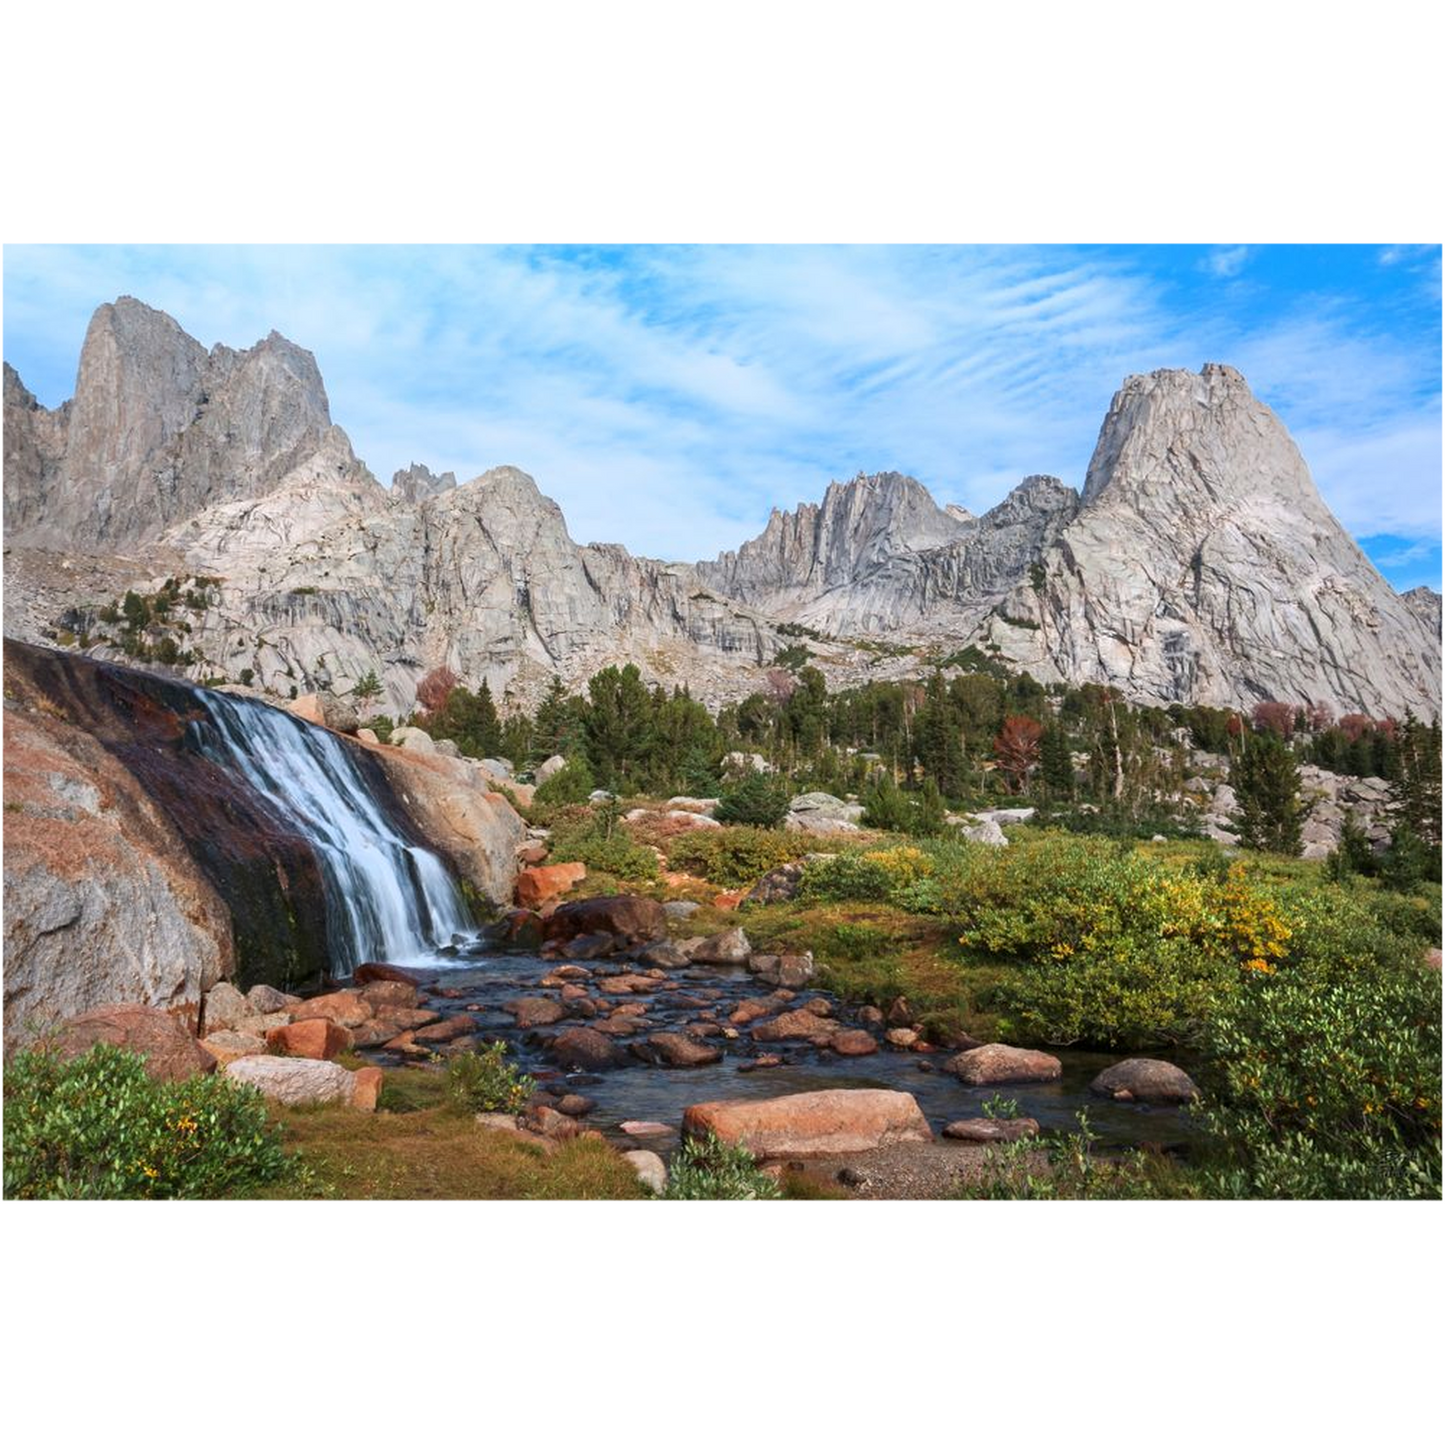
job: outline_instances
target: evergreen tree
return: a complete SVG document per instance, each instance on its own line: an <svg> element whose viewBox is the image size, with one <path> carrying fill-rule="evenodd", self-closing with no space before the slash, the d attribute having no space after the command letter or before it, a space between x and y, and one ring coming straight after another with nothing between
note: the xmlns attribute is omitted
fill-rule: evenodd
<svg viewBox="0 0 1445 1445"><path fill-rule="evenodd" d="M1395 817L1426 845L1438 847L1441 841L1442 775L1442 735L1438 718L1428 725L1409 714L1397 732L1395 777L1392 781L1391 804Z"/></svg>
<svg viewBox="0 0 1445 1445"><path fill-rule="evenodd" d="M1300 797L1297 759L1281 737L1272 731L1245 734L1230 771L1230 783L1240 804L1236 820L1243 846L1297 857L1301 849L1302 827L1308 812Z"/></svg>
<svg viewBox="0 0 1445 1445"><path fill-rule="evenodd" d="M1073 764L1067 735L1061 726L1054 724L1046 729L1040 744L1041 777L1050 797L1067 801L1073 797L1075 782Z"/></svg>
<svg viewBox="0 0 1445 1445"><path fill-rule="evenodd" d="M915 748L926 775L941 793L956 797L964 791L966 769L961 718L940 673L936 673L929 679L924 702L915 719Z"/></svg>
<svg viewBox="0 0 1445 1445"><path fill-rule="evenodd" d="M634 663L620 669L613 665L601 671L588 682L589 702L585 717L586 750L594 772L603 787L616 791L635 786L644 769L652 738L653 701Z"/></svg>

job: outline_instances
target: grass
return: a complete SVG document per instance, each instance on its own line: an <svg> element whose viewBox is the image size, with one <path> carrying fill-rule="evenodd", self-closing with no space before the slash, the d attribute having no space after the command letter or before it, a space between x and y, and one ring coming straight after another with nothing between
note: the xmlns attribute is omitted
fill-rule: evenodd
<svg viewBox="0 0 1445 1445"><path fill-rule="evenodd" d="M269 1196L358 1199L639 1199L649 1197L633 1170L609 1144L599 1140L572 1140L553 1151L478 1125L472 1115L445 1105L446 1076L421 1070L388 1070L378 1111L371 1115L342 1106L307 1109L272 1107L272 1117L281 1127L288 1152L297 1152L309 1167L309 1185L304 1194L282 1190Z"/></svg>

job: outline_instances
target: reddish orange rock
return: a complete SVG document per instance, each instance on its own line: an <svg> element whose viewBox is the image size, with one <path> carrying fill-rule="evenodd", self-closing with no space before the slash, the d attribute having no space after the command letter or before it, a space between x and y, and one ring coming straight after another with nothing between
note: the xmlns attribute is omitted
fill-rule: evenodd
<svg viewBox="0 0 1445 1445"><path fill-rule="evenodd" d="M160 1009L138 1005L106 1005L64 1021L51 1044L61 1058L71 1058L86 1052L99 1042L145 1056L147 1073L157 1080L181 1080L216 1070L216 1059L202 1047L180 1019Z"/></svg>
<svg viewBox="0 0 1445 1445"><path fill-rule="evenodd" d="M346 1028L357 1027L373 1017L373 1008L359 992L340 991L306 1000L291 1010L293 1022L318 1019L327 1019Z"/></svg>
<svg viewBox="0 0 1445 1445"><path fill-rule="evenodd" d="M374 1112L377 1106L386 1071L376 1066L368 1066L354 1072L355 1088L351 1100L352 1106L365 1112Z"/></svg>
<svg viewBox="0 0 1445 1445"><path fill-rule="evenodd" d="M328 1018L318 1017L299 1021L268 1031L265 1038L268 1050L288 1056L324 1060L331 1060L352 1046L353 1036L349 1030Z"/></svg>
<svg viewBox="0 0 1445 1445"><path fill-rule="evenodd" d="M712 1132L725 1144L741 1145L760 1157L797 1156L854 1152L906 1141L931 1141L932 1132L914 1096L904 1091L850 1088L807 1092L768 1099L724 1100L691 1105L684 1113L683 1133L696 1137Z"/></svg>
<svg viewBox="0 0 1445 1445"><path fill-rule="evenodd" d="M721 893L715 896L712 903L715 908L725 911L735 911L747 895L748 890L736 890Z"/></svg>
<svg viewBox="0 0 1445 1445"><path fill-rule="evenodd" d="M586 866L578 861L551 865L524 868L518 875L515 886L516 901L522 907L535 910L550 900L560 897L587 877Z"/></svg>

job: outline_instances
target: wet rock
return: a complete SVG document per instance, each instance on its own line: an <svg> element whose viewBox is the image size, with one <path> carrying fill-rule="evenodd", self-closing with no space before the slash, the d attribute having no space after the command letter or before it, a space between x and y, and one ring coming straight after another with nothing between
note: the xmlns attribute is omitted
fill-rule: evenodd
<svg viewBox="0 0 1445 1445"><path fill-rule="evenodd" d="M739 1072L750 1072L755 1069L778 1067L783 1063L783 1058L780 1054L764 1053L739 1064Z"/></svg>
<svg viewBox="0 0 1445 1445"><path fill-rule="evenodd" d="M819 996L809 1000L802 1006L806 1011L823 1018L831 1016L833 1009L831 1001L824 997Z"/></svg>
<svg viewBox="0 0 1445 1445"><path fill-rule="evenodd" d="M559 965L548 972L542 982L547 985L551 981L573 984L593 978L593 971L581 965L573 963Z"/></svg>
<svg viewBox="0 0 1445 1445"><path fill-rule="evenodd" d="M615 935L608 933L592 933L577 936L562 944L560 950L563 956L571 960L604 958L619 948L619 939Z"/></svg>
<svg viewBox="0 0 1445 1445"><path fill-rule="evenodd" d="M374 1011L369 1003L358 992L340 991L306 1000L291 1010L293 1022L297 1022L315 1019L326 1019L348 1028L361 1025L371 1019Z"/></svg>
<svg viewBox="0 0 1445 1445"><path fill-rule="evenodd" d="M224 1070L228 1078L258 1089L265 1096L288 1106L316 1105L332 1103L350 1104L357 1089L355 1075L333 1062L312 1058L253 1055L234 1060Z"/></svg>
<svg viewBox="0 0 1445 1445"><path fill-rule="evenodd" d="M718 1062L722 1057L721 1051L678 1033L656 1033L643 1040L636 1041L630 1045L631 1052L643 1061L664 1067L677 1068L695 1067Z"/></svg>
<svg viewBox="0 0 1445 1445"><path fill-rule="evenodd" d="M522 908L536 910L551 900L564 894L586 878L587 872L585 865L579 862L569 862L546 866L525 867L518 875L515 886L516 901Z"/></svg>
<svg viewBox="0 0 1445 1445"><path fill-rule="evenodd" d="M235 1059L266 1052L266 1037L232 1030L218 1030L201 1041L201 1047L215 1059L217 1066L223 1068Z"/></svg>
<svg viewBox="0 0 1445 1445"><path fill-rule="evenodd" d="M482 930L482 939L492 947L532 952L539 950L544 942L544 921L539 914L529 909L513 909L505 913L497 920Z"/></svg>
<svg viewBox="0 0 1445 1445"><path fill-rule="evenodd" d="M853 1030L843 1029L829 1037L829 1047L841 1056L850 1057L865 1056L876 1052L878 1047L876 1040L865 1030Z"/></svg>
<svg viewBox="0 0 1445 1445"><path fill-rule="evenodd" d="M631 945L649 942L666 937L666 916L659 901L631 895L611 895L565 903L559 906L546 922L545 933L548 940L565 941L587 934L604 933L615 935Z"/></svg>
<svg viewBox="0 0 1445 1445"><path fill-rule="evenodd" d="M515 999L501 1005L503 1010L512 1014L519 1029L531 1029L546 1026L559 1021L566 1015L566 1008L559 1000L545 997L525 997Z"/></svg>
<svg viewBox="0 0 1445 1445"><path fill-rule="evenodd" d="M146 1057L146 1072L154 1079L178 1081L216 1070L216 1059L204 1050L180 1019L160 1009L139 1005L110 1005L91 1010L63 1022L49 1044L62 1059L74 1058L101 1042Z"/></svg>
<svg viewBox="0 0 1445 1445"><path fill-rule="evenodd" d="M661 1157L652 1151L642 1150L630 1150L623 1153L622 1158L632 1166L642 1184L654 1194L659 1195L663 1194L667 1187L668 1176L666 1166Z"/></svg>
<svg viewBox="0 0 1445 1445"><path fill-rule="evenodd" d="M369 983L361 989L361 996L374 1012L378 1013L386 1009L412 1010L417 1008L419 995L415 986L401 981L388 980Z"/></svg>
<svg viewBox="0 0 1445 1445"><path fill-rule="evenodd" d="M648 966L664 969L673 969L686 967L690 961L690 954L671 941L663 940L649 945L637 953L637 962Z"/></svg>
<svg viewBox="0 0 1445 1445"><path fill-rule="evenodd" d="M872 1005L867 1005L858 1010L858 1020L864 1027L881 1027L885 1021L882 1010Z"/></svg>
<svg viewBox="0 0 1445 1445"><path fill-rule="evenodd" d="M582 1117L594 1110L596 1105L594 1100L578 1094L570 1093L562 1096L556 1106L561 1113L574 1118Z"/></svg>
<svg viewBox="0 0 1445 1445"><path fill-rule="evenodd" d="M1060 1078L1062 1071L1061 1062L1055 1057L1039 1051L1018 1048L995 1043L967 1051L950 1060L946 1067L968 1085L981 1085L1018 1082L1045 1081Z"/></svg>
<svg viewBox="0 0 1445 1445"><path fill-rule="evenodd" d="M736 1025L746 1025L766 1016L771 1012L773 1006L762 1000L749 999L741 1002L729 1017L729 1022Z"/></svg>
<svg viewBox="0 0 1445 1445"><path fill-rule="evenodd" d="M464 1015L455 1015L414 1031L414 1039L419 1044L444 1044L476 1032L479 1026L474 1018Z"/></svg>
<svg viewBox="0 0 1445 1445"><path fill-rule="evenodd" d="M946 1138L976 1144L1009 1143L1039 1135L1039 1123L1031 1117L1020 1117L1009 1119L994 1119L983 1117L977 1117L951 1122L941 1131Z"/></svg>
<svg viewBox="0 0 1445 1445"><path fill-rule="evenodd" d="M722 1026L710 1020L704 1020L690 1023L685 1026L685 1031L689 1036L700 1039L720 1036L724 1034ZM735 1031L728 1031L735 1036Z"/></svg>
<svg viewBox="0 0 1445 1445"><path fill-rule="evenodd" d="M371 962L360 965L354 972L352 981L359 986L382 981L398 981L414 985L419 982L418 975L414 972L395 965Z"/></svg>
<svg viewBox="0 0 1445 1445"><path fill-rule="evenodd" d="M908 1028L891 1028L886 1031L884 1037L889 1044L900 1049L910 1049L919 1041L919 1035L915 1030Z"/></svg>
<svg viewBox="0 0 1445 1445"><path fill-rule="evenodd" d="M602 992L609 995L652 992L657 981L644 974L624 973L603 980L599 987Z"/></svg>
<svg viewBox="0 0 1445 1445"><path fill-rule="evenodd" d="M706 938L692 953L691 958L694 963L713 965L734 965L747 963L753 952L743 928L737 927Z"/></svg>
<svg viewBox="0 0 1445 1445"><path fill-rule="evenodd" d="M389 1007L378 1010L374 1022L377 1027L390 1030L392 1035L407 1030L422 1028L439 1021L441 1016L437 1011L419 1008L402 1008Z"/></svg>
<svg viewBox="0 0 1445 1445"><path fill-rule="evenodd" d="M317 1017L294 1022L270 1031L265 1036L267 1049L270 1053L310 1059L330 1060L354 1046L351 1031L325 1017Z"/></svg>
<svg viewBox="0 0 1445 1445"><path fill-rule="evenodd" d="M622 1050L604 1034L592 1027L581 1026L564 1030L547 1042L546 1052L565 1068L596 1072L614 1069L626 1063L626 1057Z"/></svg>
<svg viewBox="0 0 1445 1445"><path fill-rule="evenodd" d="M915 1098L907 1092L881 1089L836 1089L793 1094L766 1100L726 1100L690 1105L684 1113L683 1132L694 1138L712 1132L725 1144L742 1145L760 1158L855 1152L907 1140L932 1141L932 1132Z"/></svg>
<svg viewBox="0 0 1445 1445"><path fill-rule="evenodd" d="M643 1031L649 1026L646 1021L638 1019L634 1016L610 1016L595 1022L592 1026L600 1033L613 1037L627 1037Z"/></svg>
<svg viewBox="0 0 1445 1445"><path fill-rule="evenodd" d="M1172 1105L1183 1105L1197 1100L1201 1093L1192 1079L1181 1069L1167 1061L1148 1059L1128 1059L1115 1064L1098 1074L1089 1086L1091 1092L1117 1101Z"/></svg>
<svg viewBox="0 0 1445 1445"><path fill-rule="evenodd" d="M834 1020L823 1018L807 1009L798 1009L758 1024L754 1027L752 1037L759 1042L777 1042L790 1040L822 1038L837 1032L840 1026Z"/></svg>

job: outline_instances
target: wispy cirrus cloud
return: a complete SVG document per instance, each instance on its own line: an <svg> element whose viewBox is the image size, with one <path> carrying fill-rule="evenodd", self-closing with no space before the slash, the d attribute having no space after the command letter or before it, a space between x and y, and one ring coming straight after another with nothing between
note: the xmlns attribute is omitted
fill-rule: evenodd
<svg viewBox="0 0 1445 1445"><path fill-rule="evenodd" d="M892 467L916 474L943 500L986 510L1023 475L1044 470L1080 486L1109 397L1127 373L1220 360L1235 363L1294 431L1327 499L1355 534L1439 537L1439 325L1401 266L1381 265L1378 251L1220 247L444 247L9 247L5 257L5 353L49 405L68 396L87 319L95 304L127 291L169 312L202 341L246 345L274 327L317 353L337 421L382 479L414 459L467 478L502 462L523 466L561 505L578 540L616 540L650 554L693 559L735 546L762 526L771 507L816 498L830 478Z"/></svg>

